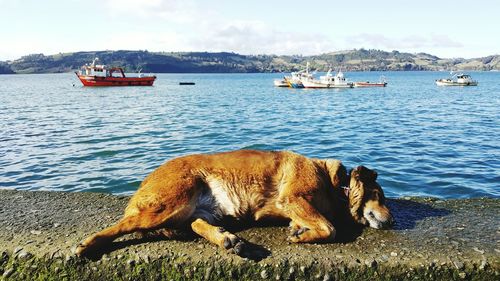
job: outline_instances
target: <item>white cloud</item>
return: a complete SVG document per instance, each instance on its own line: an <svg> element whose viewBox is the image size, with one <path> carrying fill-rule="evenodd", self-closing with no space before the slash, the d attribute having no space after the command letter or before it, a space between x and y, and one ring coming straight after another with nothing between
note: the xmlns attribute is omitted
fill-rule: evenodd
<svg viewBox="0 0 500 281"><path fill-rule="evenodd" d="M105 42L100 43L95 43L94 48L101 49L117 49L142 50L146 49L150 51L176 51L184 48L187 44L184 38L173 32L156 32L138 31L136 32L126 32L113 35L108 38Z"/></svg>
<svg viewBox="0 0 500 281"><path fill-rule="evenodd" d="M202 31L199 32L199 37L192 40L192 45L197 47L198 50L211 51L232 51L244 54L302 54L306 55L313 54L317 54L330 51L334 48L334 44L325 36L314 32L306 33L278 30L260 21L235 21L221 24L209 23L205 23Z"/></svg>
<svg viewBox="0 0 500 281"><path fill-rule="evenodd" d="M445 35L432 34L428 36L422 36L416 35L397 38L390 37L380 34L371 34L364 33L353 36L348 36L345 40L347 44L355 47L378 48L385 49L408 50L413 50L431 48L438 48L442 49L449 48L459 48L464 46L459 42L452 40L449 36Z"/></svg>

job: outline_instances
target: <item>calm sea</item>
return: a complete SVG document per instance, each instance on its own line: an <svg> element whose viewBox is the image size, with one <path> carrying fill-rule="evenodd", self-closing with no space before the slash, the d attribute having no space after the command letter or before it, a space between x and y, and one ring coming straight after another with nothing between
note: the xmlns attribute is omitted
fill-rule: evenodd
<svg viewBox="0 0 500 281"><path fill-rule="evenodd" d="M0 187L26 190L89 191L128 194L134 193L143 178L166 160L186 154L218 152L244 148L271 150L290 150L312 157L341 159L348 168L363 164L378 171L380 182L389 197L417 195L447 198L500 197L500 72L472 72L472 76L480 82L479 87L437 87L433 80L449 76L447 72L362 72L345 74L348 79L358 81L376 81L383 74L390 84L385 88L329 90L314 90L275 88L272 82L282 74L159 74L154 87L84 88L73 74L21 75L0 75ZM178 86L181 81L195 82L196 86Z"/></svg>

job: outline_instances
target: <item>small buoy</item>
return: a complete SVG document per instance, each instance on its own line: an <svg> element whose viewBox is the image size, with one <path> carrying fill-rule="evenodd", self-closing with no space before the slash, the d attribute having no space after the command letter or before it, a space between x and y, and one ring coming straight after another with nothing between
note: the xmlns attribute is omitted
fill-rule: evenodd
<svg viewBox="0 0 500 281"><path fill-rule="evenodd" d="M195 85L195 83L193 82L179 82L179 85Z"/></svg>

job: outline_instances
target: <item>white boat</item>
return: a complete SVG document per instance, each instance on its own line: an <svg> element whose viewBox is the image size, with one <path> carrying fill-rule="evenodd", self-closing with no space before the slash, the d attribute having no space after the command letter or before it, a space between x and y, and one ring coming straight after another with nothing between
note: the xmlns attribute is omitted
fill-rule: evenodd
<svg viewBox="0 0 500 281"><path fill-rule="evenodd" d="M319 80L315 79L305 80L307 81L302 81L304 88L350 88L354 87L352 82L348 82L341 70L334 77L332 74L331 69L330 69L325 76L320 76Z"/></svg>
<svg viewBox="0 0 500 281"><path fill-rule="evenodd" d="M306 68L307 69L296 72L292 72L290 77L285 77L285 79L290 87L295 88L304 88L304 87L303 83L309 81L313 80L313 76L309 71L309 62L307 62Z"/></svg>
<svg viewBox="0 0 500 281"><path fill-rule="evenodd" d="M478 82L474 80L473 80L471 76L467 74L460 73L460 74L453 75L449 78L439 79L435 81L437 86L477 86ZM452 78L456 77L456 79Z"/></svg>

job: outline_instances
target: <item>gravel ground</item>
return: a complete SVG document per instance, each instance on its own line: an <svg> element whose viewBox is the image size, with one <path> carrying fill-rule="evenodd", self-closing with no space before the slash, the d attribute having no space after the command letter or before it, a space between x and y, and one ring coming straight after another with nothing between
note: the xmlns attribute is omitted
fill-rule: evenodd
<svg viewBox="0 0 500 281"><path fill-rule="evenodd" d="M118 240L101 255L89 260L76 258L72 253L73 247L86 237L116 222L121 216L128 198L96 193L33 192L25 191L0 190L0 278L10 279L53 278L72 279L83 271L88 272L85 276L92 278L94 272L100 276L113 276L117 279L152 279L167 277L171 279L253 279L257 273L259 279L303 279L334 280L347 276L360 278L366 274L366 278L390 276L397 276L409 279L420 276L435 279L500 279L500 200L484 198L475 199L443 200L432 198L411 198L389 199L388 203L397 223L392 230L357 229L349 230L338 227L339 242L327 244L291 244L286 241L288 230L286 226L262 226L250 228L233 225L232 231L249 242L250 249L243 258L218 248L204 240L194 236L181 240L141 240L129 235ZM55 258L63 261L54 264ZM159 274L153 278L152 271Z"/></svg>

